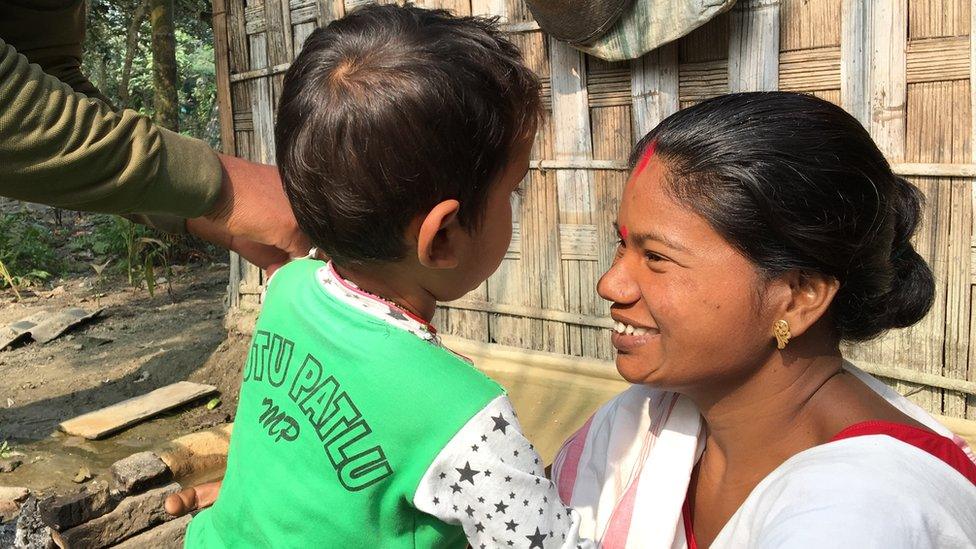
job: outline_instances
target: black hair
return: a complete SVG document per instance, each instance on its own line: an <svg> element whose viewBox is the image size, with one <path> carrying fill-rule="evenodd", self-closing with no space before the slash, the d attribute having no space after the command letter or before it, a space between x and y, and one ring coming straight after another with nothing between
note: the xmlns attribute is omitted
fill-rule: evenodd
<svg viewBox="0 0 976 549"><path fill-rule="evenodd" d="M666 189L675 199L703 217L718 233L750 259L767 278L793 270L835 277L841 285L829 311L837 334L843 341L869 340L892 328L907 327L919 321L929 310L935 297L933 272L909 242L920 220L923 197L915 186L893 173L887 160L858 121L838 106L813 96L786 92L752 92L727 95L708 100L668 117L640 141L630 158L633 166L653 142L655 156L667 166Z"/></svg>
<svg viewBox="0 0 976 549"><path fill-rule="evenodd" d="M445 199L457 199L461 204L458 216L461 226L470 231L481 222L489 189L511 158L514 147L538 120L541 102L539 81L523 63L519 50L497 29L497 19L452 16L448 11L393 5L367 5L311 34L284 78L275 131L277 160L287 194L302 231L338 264L396 261L407 251L402 234L411 220Z"/></svg>

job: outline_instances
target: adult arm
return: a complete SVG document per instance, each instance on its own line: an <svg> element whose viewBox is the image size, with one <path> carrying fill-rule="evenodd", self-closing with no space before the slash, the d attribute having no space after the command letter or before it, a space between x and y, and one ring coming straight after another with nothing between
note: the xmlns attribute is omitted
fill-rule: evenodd
<svg viewBox="0 0 976 549"><path fill-rule="evenodd" d="M204 143L155 126L147 117L129 109L116 114L107 105L75 92L68 85L45 73L0 38L0 195L27 201L80 210L110 213L166 213L191 218L212 213L221 194L222 170L217 155Z"/></svg>
<svg viewBox="0 0 976 549"><path fill-rule="evenodd" d="M117 114L102 102L91 99L44 72L0 38L0 196L79 210L120 214L168 214L191 219L187 226L191 233L234 250L261 267L268 268L305 253L309 246L288 205L277 169L214 153L205 143L155 126L148 118L128 109Z"/></svg>

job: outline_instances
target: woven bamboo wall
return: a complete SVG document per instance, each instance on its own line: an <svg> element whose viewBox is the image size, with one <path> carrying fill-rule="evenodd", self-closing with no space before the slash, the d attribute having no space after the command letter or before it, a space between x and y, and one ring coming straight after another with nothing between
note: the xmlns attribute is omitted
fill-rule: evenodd
<svg viewBox="0 0 976 549"><path fill-rule="evenodd" d="M972 345L974 264L973 205L973 55L969 36L973 15L969 0L745 0L700 29L633 62L608 63L584 55L541 32L521 0L427 0L417 4L447 8L456 12L499 15L531 67L543 78L549 117L538 136L525 195L515 207L515 236L504 263L490 280L464 299L441 307L434 322L442 331L479 341L572 355L610 359L608 307L594 292L597 280L610 264L615 239L611 225L627 175L625 160L633 143L657 122L679 108L726 92L778 89L812 93L843 106L861 120L900 172L922 188L929 201L916 246L936 271L938 300L930 315L916 327L892 333L874 343L846 350L849 357L867 370L884 375L898 389L929 410L951 416L976 418L976 345ZM316 27L365 2L355 0L291 0L214 0L221 115L225 152L263 161L273 161L272 116L286 68L307 35ZM258 270L236 259L231 264L231 307L257 309L262 280Z"/></svg>

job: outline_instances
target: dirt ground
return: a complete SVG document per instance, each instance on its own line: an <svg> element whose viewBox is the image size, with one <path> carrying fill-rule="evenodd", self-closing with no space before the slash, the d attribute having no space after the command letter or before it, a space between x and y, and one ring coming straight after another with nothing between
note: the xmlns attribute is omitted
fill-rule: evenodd
<svg viewBox="0 0 976 549"><path fill-rule="evenodd" d="M247 344L242 336L228 336L222 323L227 282L227 265L218 263L175 268L172 280L158 288L154 298L144 289L134 289L123 279L93 282L93 277L76 276L53 282L48 288L26 293L18 303L10 292L0 292L0 327L47 308L54 310L68 307L105 308L100 316L45 345L33 342L0 352L0 443L6 440L15 459L24 461L15 471L0 474L0 485L26 487L43 494L60 492L75 485L71 479L85 466L98 478L116 460L181 435L230 420L236 405L239 377ZM59 432L58 422L137 396L182 379L218 386L221 402L213 411L206 408L209 397L138 425L101 441L88 441Z"/></svg>

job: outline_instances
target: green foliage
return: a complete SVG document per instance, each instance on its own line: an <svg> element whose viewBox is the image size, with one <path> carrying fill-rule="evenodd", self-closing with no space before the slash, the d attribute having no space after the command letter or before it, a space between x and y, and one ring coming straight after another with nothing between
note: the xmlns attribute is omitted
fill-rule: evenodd
<svg viewBox="0 0 976 549"><path fill-rule="evenodd" d="M0 445L0 459L7 459L13 456L14 454L13 450L8 441L4 440Z"/></svg>
<svg viewBox="0 0 976 549"><path fill-rule="evenodd" d="M127 35L133 17L144 0L90 0L84 62L84 72L118 108L131 108L149 116L153 114L153 85L151 31L147 16L139 26L128 88L128 102L120 88L127 45ZM176 52L179 75L178 91L181 133L204 140L214 147L219 147L219 131L216 102L216 84L210 2L206 0L175 0Z"/></svg>
<svg viewBox="0 0 976 549"><path fill-rule="evenodd" d="M155 293L157 282L156 272L160 269L170 275L170 260L169 256L170 244L164 240L171 237L163 236L153 229L133 223L127 219L111 216L98 216L95 221L95 227L89 239L83 241L95 255L106 261L103 265L93 264L92 267L100 279L104 265L115 258L121 259L115 263L119 268L124 270L130 284L140 287L143 282L152 297Z"/></svg>
<svg viewBox="0 0 976 549"><path fill-rule="evenodd" d="M55 272L62 268L63 264L55 250L57 238L46 227L35 220L34 214L25 209L12 213L0 213L0 287L27 287L44 282L51 277L51 272Z"/></svg>

